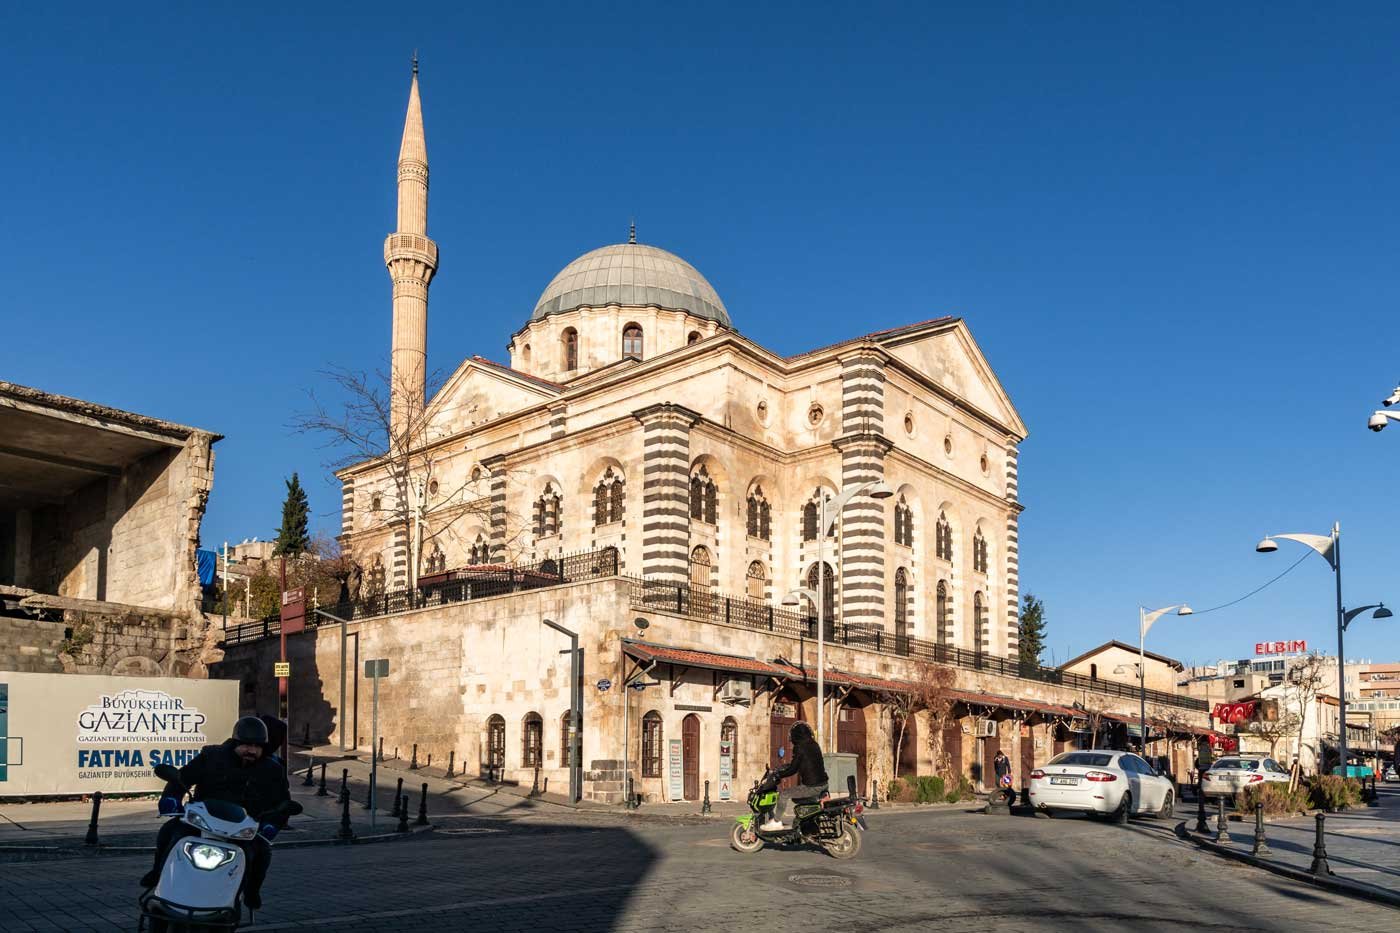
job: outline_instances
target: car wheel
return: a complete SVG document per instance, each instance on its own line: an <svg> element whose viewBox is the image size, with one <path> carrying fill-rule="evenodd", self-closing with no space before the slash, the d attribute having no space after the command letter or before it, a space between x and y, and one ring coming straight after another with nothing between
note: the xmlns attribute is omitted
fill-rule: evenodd
<svg viewBox="0 0 1400 933"><path fill-rule="evenodd" d="M1047 808L1040 808L1033 811L1034 818L1041 819L1050 819L1053 815L1051 810Z"/></svg>
<svg viewBox="0 0 1400 933"><path fill-rule="evenodd" d="M1132 798L1130 792L1125 791L1120 801L1119 807L1112 813L1112 820L1120 825L1125 825L1128 823L1132 807Z"/></svg>
<svg viewBox="0 0 1400 933"><path fill-rule="evenodd" d="M1165 796L1162 806L1157 813L1159 819L1167 820L1171 819L1174 813L1174 792L1168 791Z"/></svg>

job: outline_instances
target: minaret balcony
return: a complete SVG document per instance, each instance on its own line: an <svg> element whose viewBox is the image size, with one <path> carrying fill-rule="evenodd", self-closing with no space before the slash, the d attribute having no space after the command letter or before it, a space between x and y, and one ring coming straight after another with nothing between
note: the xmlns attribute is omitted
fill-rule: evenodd
<svg viewBox="0 0 1400 933"><path fill-rule="evenodd" d="M386 264L398 260L408 259L417 261L436 268L438 261L438 246L433 240L421 234L401 233L393 233L386 238L384 249L384 257Z"/></svg>

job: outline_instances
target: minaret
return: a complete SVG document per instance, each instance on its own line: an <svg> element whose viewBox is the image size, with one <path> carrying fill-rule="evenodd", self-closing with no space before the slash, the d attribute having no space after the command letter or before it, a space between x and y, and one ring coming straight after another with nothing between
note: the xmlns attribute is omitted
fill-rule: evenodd
<svg viewBox="0 0 1400 933"><path fill-rule="evenodd" d="M385 239L384 258L392 280L393 308L391 359L391 428L396 434L406 428L416 428L416 420L425 405L426 375L426 327L429 284L438 266L438 247L426 234L429 172L418 82L418 64L415 52L412 79L398 165L398 196L397 229Z"/></svg>

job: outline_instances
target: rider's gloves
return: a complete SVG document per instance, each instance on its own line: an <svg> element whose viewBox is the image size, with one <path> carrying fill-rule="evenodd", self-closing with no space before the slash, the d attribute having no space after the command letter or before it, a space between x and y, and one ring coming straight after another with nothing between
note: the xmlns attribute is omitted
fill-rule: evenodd
<svg viewBox="0 0 1400 933"><path fill-rule="evenodd" d="M259 833L262 836L269 842L273 841L280 830L280 828L274 824L270 823L265 823L260 826Z"/></svg>
<svg viewBox="0 0 1400 933"><path fill-rule="evenodd" d="M158 811L161 816L171 816L183 814L184 809L179 798L167 795L160 797L158 804Z"/></svg>

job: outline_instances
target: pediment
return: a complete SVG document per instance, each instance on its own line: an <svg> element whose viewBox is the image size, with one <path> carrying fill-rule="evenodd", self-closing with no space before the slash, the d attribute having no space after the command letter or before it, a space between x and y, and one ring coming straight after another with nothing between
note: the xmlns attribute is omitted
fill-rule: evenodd
<svg viewBox="0 0 1400 933"><path fill-rule="evenodd" d="M959 319L937 327L893 335L880 341L891 355L954 395L1005 426L1015 435L1024 439L1027 430L1009 397L973 337L965 322Z"/></svg>
<svg viewBox="0 0 1400 933"><path fill-rule="evenodd" d="M429 429L435 436L446 436L459 433L477 424L495 419L557 397L561 392L543 381L492 362L476 358L468 358L452 375L431 400L426 417Z"/></svg>

